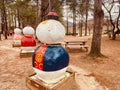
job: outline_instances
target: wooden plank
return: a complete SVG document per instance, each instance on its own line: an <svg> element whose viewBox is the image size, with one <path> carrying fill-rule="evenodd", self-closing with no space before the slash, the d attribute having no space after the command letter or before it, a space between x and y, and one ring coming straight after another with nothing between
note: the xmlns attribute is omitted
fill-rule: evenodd
<svg viewBox="0 0 120 90"><path fill-rule="evenodd" d="M12 47L20 47L22 45L18 45L12 44Z"/></svg>
<svg viewBox="0 0 120 90"><path fill-rule="evenodd" d="M65 44L65 48L67 49L69 45L79 45L81 51L83 47L84 48L85 48L87 52L89 47L86 45L86 42L88 41L66 41Z"/></svg>
<svg viewBox="0 0 120 90"><path fill-rule="evenodd" d="M48 84L36 78L37 79L31 78L35 76L33 75L37 75L35 74L31 75L27 77L26 78L26 85L29 89L34 90L73 90L69 88L73 88L72 83L76 82L75 81L75 72L71 71L67 71L66 73L69 73L69 76L64 77L63 79L56 83L52 84Z"/></svg>
<svg viewBox="0 0 120 90"><path fill-rule="evenodd" d="M81 46L79 47L81 48L85 48L87 53L89 46L83 45Z"/></svg>
<svg viewBox="0 0 120 90"><path fill-rule="evenodd" d="M34 52L35 51L29 52L22 52L22 49L20 52L20 58L25 57L32 57L32 56Z"/></svg>
<svg viewBox="0 0 120 90"><path fill-rule="evenodd" d="M65 41L65 43L76 43L87 42L86 40L82 40L78 41Z"/></svg>
<svg viewBox="0 0 120 90"><path fill-rule="evenodd" d="M66 49L68 45L77 45L84 46L85 45L87 41L83 41L85 40L81 41L65 41L65 47Z"/></svg>

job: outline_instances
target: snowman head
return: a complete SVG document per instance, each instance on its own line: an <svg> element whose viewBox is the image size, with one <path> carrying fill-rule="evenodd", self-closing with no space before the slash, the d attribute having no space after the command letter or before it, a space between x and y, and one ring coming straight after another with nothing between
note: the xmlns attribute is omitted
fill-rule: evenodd
<svg viewBox="0 0 120 90"><path fill-rule="evenodd" d="M15 34L21 34L21 32L22 32L20 28L15 28L14 31Z"/></svg>
<svg viewBox="0 0 120 90"><path fill-rule="evenodd" d="M23 28L23 34L26 35L34 35L35 31L34 30L31 26L27 26Z"/></svg>
<svg viewBox="0 0 120 90"><path fill-rule="evenodd" d="M42 22L37 26L36 31L36 35L39 40L43 43L51 44L61 42L63 39L65 35L65 28L64 27L59 21L50 19L51 20L46 20Z"/></svg>

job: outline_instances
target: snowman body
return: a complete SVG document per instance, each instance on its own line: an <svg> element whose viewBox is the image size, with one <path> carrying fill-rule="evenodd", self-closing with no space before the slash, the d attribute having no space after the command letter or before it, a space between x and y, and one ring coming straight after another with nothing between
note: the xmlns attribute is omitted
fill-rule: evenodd
<svg viewBox="0 0 120 90"><path fill-rule="evenodd" d="M21 44L22 34L21 33L21 29L17 28L14 29L13 41L13 45L17 45L20 46Z"/></svg>
<svg viewBox="0 0 120 90"><path fill-rule="evenodd" d="M27 26L23 28L23 33L24 35L21 41L21 50L24 51L33 51L34 52L36 45L36 41L34 37L34 29L32 27L28 26Z"/></svg>
<svg viewBox="0 0 120 90"><path fill-rule="evenodd" d="M44 44L41 45L37 48L36 49L34 53L32 58L32 62L33 68L37 75L39 79L40 79L47 83L54 83L60 80L65 73L69 62L69 56L67 52L61 45L57 45L57 43L61 42L63 39L65 35L65 31L64 27L59 21L53 20L46 20L39 24L36 30L36 34L37 38Z"/></svg>
<svg viewBox="0 0 120 90"><path fill-rule="evenodd" d="M64 75L67 68L69 62L69 58L68 54L64 48L63 47L59 45L52 46L48 45L50 46L46 45L42 45L38 47L35 52L33 56L33 68L37 74L40 79L46 82L50 82L48 83L52 82L51 83L56 81L60 79L62 75L63 76Z"/></svg>

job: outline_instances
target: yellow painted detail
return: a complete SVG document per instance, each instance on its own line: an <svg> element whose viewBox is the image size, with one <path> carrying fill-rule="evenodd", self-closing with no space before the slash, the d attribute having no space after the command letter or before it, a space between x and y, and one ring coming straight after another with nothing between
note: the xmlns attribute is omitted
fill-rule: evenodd
<svg viewBox="0 0 120 90"><path fill-rule="evenodd" d="M46 20L41 23L44 24L45 24L49 21L47 20Z"/></svg>

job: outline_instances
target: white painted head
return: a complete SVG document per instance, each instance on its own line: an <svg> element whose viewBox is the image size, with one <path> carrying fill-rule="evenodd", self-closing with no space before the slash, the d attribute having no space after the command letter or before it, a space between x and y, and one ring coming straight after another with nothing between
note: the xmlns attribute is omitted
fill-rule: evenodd
<svg viewBox="0 0 120 90"><path fill-rule="evenodd" d="M36 35L39 40L43 43L51 44L56 43L58 43L62 41L65 35L65 28L64 27L59 21L50 19L51 20L46 20L42 22L37 26L36 31Z"/></svg>
<svg viewBox="0 0 120 90"><path fill-rule="evenodd" d="M15 28L14 31L15 34L21 34L21 32L22 32L20 28Z"/></svg>
<svg viewBox="0 0 120 90"><path fill-rule="evenodd" d="M23 34L26 35L34 35L35 31L31 26L27 26L23 28Z"/></svg>

